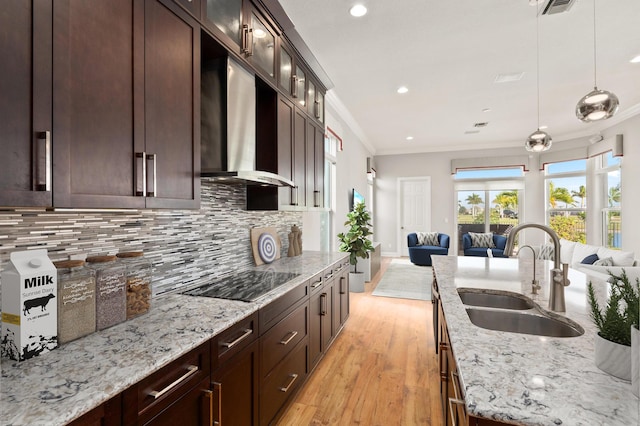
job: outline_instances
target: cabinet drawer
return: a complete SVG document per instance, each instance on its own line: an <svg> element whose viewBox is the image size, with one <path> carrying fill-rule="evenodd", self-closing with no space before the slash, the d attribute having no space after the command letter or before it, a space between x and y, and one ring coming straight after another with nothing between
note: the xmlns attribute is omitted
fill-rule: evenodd
<svg viewBox="0 0 640 426"><path fill-rule="evenodd" d="M212 370L216 369L221 365L255 340L258 336L258 313L256 312L243 320L232 326L212 339L211 353Z"/></svg>
<svg viewBox="0 0 640 426"><path fill-rule="evenodd" d="M297 348L285 358L263 382L261 387L260 406L260 424L265 425L269 424L288 399L293 395L303 382L306 376L307 345L301 342Z"/></svg>
<svg viewBox="0 0 640 426"><path fill-rule="evenodd" d="M210 375L210 346L207 342L152 374L123 392L124 424L143 424L160 413L175 402L204 379L208 379Z"/></svg>
<svg viewBox="0 0 640 426"><path fill-rule="evenodd" d="M274 366L279 362L302 340L308 335L308 304L305 303L277 324L262 337L261 342L261 375L267 376Z"/></svg>
<svg viewBox="0 0 640 426"><path fill-rule="evenodd" d="M290 312L298 302L309 295L309 291L308 282L306 281L302 284L301 284L284 295L275 300L265 307L260 309L260 334L263 334Z"/></svg>

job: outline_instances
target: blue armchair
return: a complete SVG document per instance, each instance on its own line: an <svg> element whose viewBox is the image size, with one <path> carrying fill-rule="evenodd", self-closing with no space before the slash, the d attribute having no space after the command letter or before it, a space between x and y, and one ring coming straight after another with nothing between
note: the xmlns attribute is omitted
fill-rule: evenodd
<svg viewBox="0 0 640 426"><path fill-rule="evenodd" d="M487 251L488 247L472 247L472 242L471 237L468 233L464 233L462 237L463 248L465 256L488 257ZM504 253L507 237L502 235L493 234L493 241L496 248L491 248L492 256L495 257L508 257Z"/></svg>
<svg viewBox="0 0 640 426"><path fill-rule="evenodd" d="M407 237L409 257L411 262L417 265L426 266L431 266L432 264L431 255L447 255L449 250L450 238L448 235L440 233L438 236L439 246L418 245L417 233L410 233Z"/></svg>

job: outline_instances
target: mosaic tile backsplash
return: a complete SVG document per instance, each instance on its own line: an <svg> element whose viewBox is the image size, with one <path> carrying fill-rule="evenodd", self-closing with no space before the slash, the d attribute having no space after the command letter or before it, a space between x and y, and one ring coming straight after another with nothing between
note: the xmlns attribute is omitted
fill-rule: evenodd
<svg viewBox="0 0 640 426"><path fill-rule="evenodd" d="M250 241L250 228L255 227L276 227L282 242L282 256L287 256L288 244L288 234L292 225L302 226L302 214L298 212L266 211L245 211L246 197L245 187L240 185L223 185L203 181L201 188L201 210L147 210L103 212L57 212L26 210L0 211L0 269L5 267L11 252L32 249L47 249L49 256L53 261L67 259L71 256L114 254L120 251L144 250L145 256L153 265L153 292L156 297L205 283L212 279L227 276L235 269L254 265Z"/></svg>

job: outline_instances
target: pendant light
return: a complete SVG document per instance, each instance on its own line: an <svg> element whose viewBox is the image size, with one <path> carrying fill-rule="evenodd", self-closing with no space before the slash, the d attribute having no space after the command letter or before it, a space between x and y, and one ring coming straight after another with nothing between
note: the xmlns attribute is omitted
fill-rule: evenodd
<svg viewBox="0 0 640 426"><path fill-rule="evenodd" d="M526 150L532 152L538 152L547 151L552 146L552 139L547 133L540 129L540 109L539 78L539 27L538 20L539 12L537 4L536 6L536 64L537 68L536 72L537 84L537 120L538 126L537 130L530 134L525 143Z"/></svg>
<svg viewBox="0 0 640 426"><path fill-rule="evenodd" d="M619 105L619 101L616 95L610 92L603 90L599 90L596 83L597 79L596 66L596 12L595 10L596 0L593 0L593 7L594 61L594 90L590 92L581 99L576 106L576 114L577 118L584 122L590 122L607 119L611 117L617 112Z"/></svg>

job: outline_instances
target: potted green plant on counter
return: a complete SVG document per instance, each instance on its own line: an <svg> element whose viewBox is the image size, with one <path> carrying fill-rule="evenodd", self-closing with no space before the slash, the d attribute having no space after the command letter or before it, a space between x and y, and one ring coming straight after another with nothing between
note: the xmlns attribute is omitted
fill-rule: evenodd
<svg viewBox="0 0 640 426"><path fill-rule="evenodd" d="M601 309L593 284L589 281L588 288L588 299L590 306L590 314L598 330L595 340L595 357L598 368L610 374L625 380L631 380L632 362L632 330L637 331L640 321L640 279L636 278L635 283L631 281L623 269L621 275L615 275L611 272L609 281L611 288L610 294L605 307Z"/></svg>
<svg viewBox="0 0 640 426"><path fill-rule="evenodd" d="M364 203L357 203L352 211L347 214L347 221L343 224L348 228L346 232L337 234L340 241L339 251L349 253L350 264L354 266L353 272L351 272L349 277L351 290L355 292L364 292L364 272L357 272L357 261L358 257L364 259L368 258L370 253L373 249L372 243L367 237L372 234L369 222L371 218Z"/></svg>

